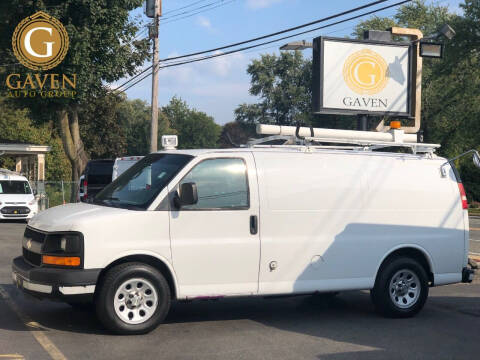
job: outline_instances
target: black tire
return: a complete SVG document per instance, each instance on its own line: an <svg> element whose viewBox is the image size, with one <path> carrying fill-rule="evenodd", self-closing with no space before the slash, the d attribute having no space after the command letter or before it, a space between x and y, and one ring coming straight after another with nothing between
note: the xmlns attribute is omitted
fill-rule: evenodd
<svg viewBox="0 0 480 360"><path fill-rule="evenodd" d="M421 264L412 258L404 257L398 257L392 259L383 265L379 271L374 287L371 291L371 297L377 312L386 317L399 318L407 318L416 315L424 306L428 296L429 290L427 273ZM407 278L410 277L408 281L402 280ZM413 303L408 304L409 300ZM406 284L410 281L410 285Z"/></svg>
<svg viewBox="0 0 480 360"><path fill-rule="evenodd" d="M98 286L95 299L95 306L97 316L103 325L114 333L128 335L148 333L159 325L164 319L168 313L171 302L171 292L168 283L162 274L156 269L146 264L135 262L131 262L118 265L110 269L102 279ZM153 286L158 298L157 306L150 318L141 323L134 324L130 324L121 319L114 308L114 301L115 295L120 286L129 280L138 278L145 279Z"/></svg>

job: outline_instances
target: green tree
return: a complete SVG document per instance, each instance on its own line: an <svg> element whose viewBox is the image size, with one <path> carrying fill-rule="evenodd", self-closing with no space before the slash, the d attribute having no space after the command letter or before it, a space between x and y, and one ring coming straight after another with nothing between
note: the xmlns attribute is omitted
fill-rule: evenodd
<svg viewBox="0 0 480 360"><path fill-rule="evenodd" d="M0 142L3 140L23 143L49 145L51 150L46 156L46 180L53 181L57 181L67 179L71 176L69 162L63 151L60 139L50 127L48 123L40 126L35 126L31 119L31 115L28 109L15 109L8 105L4 100L0 100ZM0 166L14 170L15 166L15 159L7 156L0 156Z"/></svg>
<svg viewBox="0 0 480 360"><path fill-rule="evenodd" d="M17 98L17 105L30 108L36 122L53 121L60 135L65 152L71 164L72 181L77 181L86 164L88 157L81 137L80 128L82 123L81 110L93 96L99 98L105 94L103 83L115 81L127 75L133 75L135 71L149 56L149 40L134 40L140 25L139 21L130 17L128 12L142 5L143 0L7 0L0 2L0 28L2 35L0 42L0 53L3 63L17 63L11 48L11 39L15 26L24 18L41 10L60 20L67 30L70 42L70 48L63 62L55 68L55 73L77 74L77 95L75 99L61 98ZM15 71L25 79L25 75L33 72L22 66L16 66Z"/></svg>
<svg viewBox="0 0 480 360"><path fill-rule="evenodd" d="M260 97L260 102L255 104L241 104L235 111L236 121L252 124L257 123L269 123L283 125L311 120L310 110L311 106L311 90L312 68L311 60L304 58L301 52L283 52L278 56L274 54L265 54L258 60L253 60L246 70L251 77L250 94Z"/></svg>
<svg viewBox="0 0 480 360"><path fill-rule="evenodd" d="M149 153L150 131L151 107L146 102L139 99L131 100L126 99L120 103L116 110L116 115L118 122L124 130L126 137L126 155L145 155ZM159 123L159 132L161 127Z"/></svg>
<svg viewBox="0 0 480 360"><path fill-rule="evenodd" d="M179 148L185 149L206 148L213 148L217 147L217 142L221 131L221 127L215 123L213 118L204 113L197 110L189 108L186 102L177 97L173 97L168 104L162 108L161 112L168 120L172 128L177 132L179 139Z"/></svg>
<svg viewBox="0 0 480 360"><path fill-rule="evenodd" d="M151 105L139 99L129 100L125 98L118 104L116 111L116 120L125 135L126 146L126 150L118 154L129 155L147 155L150 151L150 145ZM158 137L168 134L174 134L178 133L174 129L170 128L170 124L166 116L162 113L160 108L158 119Z"/></svg>
<svg viewBox="0 0 480 360"><path fill-rule="evenodd" d="M234 121L225 124L222 129L218 143L220 148L228 148L235 147L239 145L246 144L250 138L255 138L256 135L255 130L255 126L248 123L238 121Z"/></svg>
<svg viewBox="0 0 480 360"><path fill-rule="evenodd" d="M102 158L113 158L126 153L127 146L126 131L125 127L118 121L117 114L117 110L123 101L122 97L108 94L98 98L94 97L80 110L79 114L83 121L80 127L80 133L86 148L91 157L95 159Z"/></svg>
<svg viewBox="0 0 480 360"><path fill-rule="evenodd" d="M331 115L312 115L312 63L310 59L305 59L300 51L293 52L282 52L279 56L272 54L262 55L260 60L253 60L246 70L251 77L250 93L259 97L259 102L252 104L241 104L235 110L235 120L240 123L248 125L247 134L255 134L255 123L266 123L282 125L308 124L328 128L340 128L351 129L356 125L356 121L350 117Z"/></svg>

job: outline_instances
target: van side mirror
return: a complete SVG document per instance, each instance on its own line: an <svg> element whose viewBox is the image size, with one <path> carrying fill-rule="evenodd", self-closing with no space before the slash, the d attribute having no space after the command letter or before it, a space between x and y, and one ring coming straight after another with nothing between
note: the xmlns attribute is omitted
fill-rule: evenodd
<svg viewBox="0 0 480 360"><path fill-rule="evenodd" d="M193 205L198 202L198 196L197 187L195 183L191 182L192 183L185 183L181 184L180 189L180 196L177 192L174 198L175 207L180 208L183 206Z"/></svg>
<svg viewBox="0 0 480 360"><path fill-rule="evenodd" d="M473 155L473 161L474 165L478 168L480 168L480 155L478 151L473 149L472 149L457 156L448 160L447 162L441 165L440 169L442 177L446 177L447 173L445 167L447 165L453 161L458 159L468 154L472 153Z"/></svg>
<svg viewBox="0 0 480 360"><path fill-rule="evenodd" d="M474 165L478 168L480 168L480 155L477 150L473 154L473 159Z"/></svg>

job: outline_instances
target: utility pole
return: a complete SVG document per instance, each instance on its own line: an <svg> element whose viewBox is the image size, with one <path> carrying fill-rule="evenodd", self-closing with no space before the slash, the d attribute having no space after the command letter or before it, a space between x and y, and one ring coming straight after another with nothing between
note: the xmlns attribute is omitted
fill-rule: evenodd
<svg viewBox="0 0 480 360"><path fill-rule="evenodd" d="M159 33L159 18L161 14L161 0L146 0L146 15L153 18L153 24L149 28L149 38L153 40L152 55L153 60L152 63L152 86L151 109L151 127L150 152L156 152L158 149L158 82L159 60L159 41L158 37Z"/></svg>

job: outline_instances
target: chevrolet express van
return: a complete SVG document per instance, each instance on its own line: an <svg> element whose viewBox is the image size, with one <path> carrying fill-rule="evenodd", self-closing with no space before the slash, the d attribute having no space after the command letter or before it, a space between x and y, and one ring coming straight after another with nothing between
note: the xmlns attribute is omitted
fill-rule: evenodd
<svg viewBox="0 0 480 360"><path fill-rule="evenodd" d="M469 240L465 192L453 166L432 153L412 154L308 146L257 146L233 149L189 150L167 150L147 155L101 191L91 203L81 203L55 207L41 213L30 221L23 238L23 255L13 260L13 280L23 291L36 296L63 300L69 302L94 301L98 319L115 333L138 334L150 331L164 320L173 301L210 298L286 294L308 294L369 288L377 311L389 317L410 317L419 312L427 300L429 287L471 281L473 272L467 268Z"/></svg>

